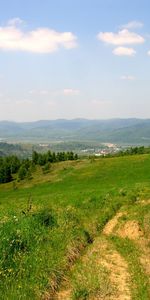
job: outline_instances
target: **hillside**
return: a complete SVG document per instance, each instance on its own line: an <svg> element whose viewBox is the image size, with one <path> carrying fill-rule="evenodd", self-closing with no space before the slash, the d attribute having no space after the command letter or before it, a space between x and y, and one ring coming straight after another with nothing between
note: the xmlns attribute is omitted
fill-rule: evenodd
<svg viewBox="0 0 150 300"><path fill-rule="evenodd" d="M150 179L150 155L134 155L122 157L94 159L61 162L53 164L49 173L43 174L42 168L37 167L32 178L18 182L12 182L0 185L0 237L1 241L0 248L1 255L0 262L0 299L7 299L71 299L107 299L111 300L120 299L146 300L150 299L149 278L150 244L150 205L149 201L150 195L149 183Z"/></svg>
<svg viewBox="0 0 150 300"><path fill-rule="evenodd" d="M150 145L150 119L121 119L99 120L89 120L83 119L65 120L61 120L39 121L35 122L19 123L4 121L0 122L0 140L19 141L30 141L34 142L47 141L82 141L109 142L121 144L135 144Z"/></svg>

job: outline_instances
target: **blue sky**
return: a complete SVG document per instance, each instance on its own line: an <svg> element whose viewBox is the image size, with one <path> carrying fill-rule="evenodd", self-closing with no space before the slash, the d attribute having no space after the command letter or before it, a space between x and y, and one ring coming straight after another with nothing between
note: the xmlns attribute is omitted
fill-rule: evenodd
<svg viewBox="0 0 150 300"><path fill-rule="evenodd" d="M0 0L1 13L0 18L0 120L30 121L35 120L65 118L69 119L81 117L85 118L96 119L137 117L150 118L150 20L149 16L150 2L145 0L90 0L43 0L12 0Z"/></svg>

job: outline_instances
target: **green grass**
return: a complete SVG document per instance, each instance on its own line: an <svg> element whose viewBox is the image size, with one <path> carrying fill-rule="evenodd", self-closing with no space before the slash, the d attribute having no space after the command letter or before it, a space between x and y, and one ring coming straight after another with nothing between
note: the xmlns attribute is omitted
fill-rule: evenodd
<svg viewBox="0 0 150 300"><path fill-rule="evenodd" d="M32 179L17 183L15 187L12 183L0 185L0 238L1 242L0 249L1 256L0 261L0 299L40 299L46 291L51 292L57 288L69 267L83 250L102 229L105 224L116 212L121 206L129 204L132 206L136 202L138 198L148 198L150 190L149 186L150 178L150 155L137 155L135 156L101 159L92 162L88 160L72 162L65 162L53 165L51 172L44 175L41 169L37 169ZM29 202L31 202L31 209L29 209Z"/></svg>

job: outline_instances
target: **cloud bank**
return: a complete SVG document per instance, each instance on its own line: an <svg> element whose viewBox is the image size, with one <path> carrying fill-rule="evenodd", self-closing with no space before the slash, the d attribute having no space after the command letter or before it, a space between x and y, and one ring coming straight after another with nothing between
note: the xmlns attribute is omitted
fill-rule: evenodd
<svg viewBox="0 0 150 300"><path fill-rule="evenodd" d="M133 56L137 53L136 52L133 48L122 47L118 47L113 50L113 54L119 56Z"/></svg>
<svg viewBox="0 0 150 300"><path fill-rule="evenodd" d="M56 51L60 48L71 49L77 47L77 37L71 32L60 32L53 30L49 28L36 28L35 30L29 31L23 31L19 26L22 22L23 21L18 18L17 18L10 20L7 25L8 26L1 26L0 29L0 49L2 50L17 51L24 51L36 53L51 53Z"/></svg>
<svg viewBox="0 0 150 300"><path fill-rule="evenodd" d="M97 37L98 39L99 40L109 44L118 46L123 45L137 44L141 44L144 43L145 40L144 39L142 36L136 33L132 32L127 29L123 29L117 33L109 32L100 32Z"/></svg>

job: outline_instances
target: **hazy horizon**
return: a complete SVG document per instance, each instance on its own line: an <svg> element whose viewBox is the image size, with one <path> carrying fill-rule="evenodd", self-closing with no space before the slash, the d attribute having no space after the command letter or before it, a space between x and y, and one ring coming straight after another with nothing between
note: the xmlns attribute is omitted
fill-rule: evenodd
<svg viewBox="0 0 150 300"><path fill-rule="evenodd" d="M76 118L64 118L48 119L39 119L31 121L20 121L10 120L4 119L0 120L0 122L21 123L43 122L56 121L77 121L81 120L94 121L105 121L126 120L141 120L145 121L146 120L150 120L150 118L143 118L133 117L115 118L116 117L108 118L92 118L94 119L86 118L81 118L83 117L79 118L78 117Z"/></svg>
<svg viewBox="0 0 150 300"><path fill-rule="evenodd" d="M0 121L6 120L16 122L28 122L42 120L73 119L79 118L103 120L121 118L121 119L136 118L146 119L150 117L150 28L150 21L149 17L150 5L148 0L139 1L135 0L122 3L118 0L85 0L81 1L59 0L45 0L43 4L40 0L13 1L1 0L0 32Z"/></svg>

